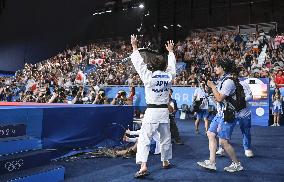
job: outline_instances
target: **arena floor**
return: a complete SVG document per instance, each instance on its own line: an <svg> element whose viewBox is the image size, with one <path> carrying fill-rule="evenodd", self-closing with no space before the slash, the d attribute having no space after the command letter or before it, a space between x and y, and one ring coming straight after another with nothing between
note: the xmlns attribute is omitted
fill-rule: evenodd
<svg viewBox="0 0 284 182"><path fill-rule="evenodd" d="M243 150L240 130L237 125L232 137L232 142L236 150L238 156L244 167L244 171L236 173L227 173L222 169L232 162L226 157L217 158L217 172L211 172L200 168L195 162L206 159L209 157L208 144L208 140L203 132L198 135L194 133L194 125L192 121L188 120L177 121L181 135L185 145L173 145L173 160L171 161L176 167L166 170L161 168L160 156L150 155L149 160L149 170L151 174L144 179L144 181L210 181L214 182L227 181L233 182L234 181L271 181L276 182L284 181L284 158L283 154L284 148L284 127L268 127L252 126L252 142L253 150L255 154L255 158L245 158ZM137 181L132 177L138 169L134 159L110 158L96 158L94 159L84 159L71 162L56 162L56 164L60 164L66 167L65 181L82 181L86 182L97 181ZM201 132L204 127L202 125Z"/></svg>

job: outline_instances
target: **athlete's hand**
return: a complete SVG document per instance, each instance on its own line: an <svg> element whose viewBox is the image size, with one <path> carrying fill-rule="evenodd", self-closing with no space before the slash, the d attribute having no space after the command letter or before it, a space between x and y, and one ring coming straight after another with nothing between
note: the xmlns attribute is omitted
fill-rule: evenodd
<svg viewBox="0 0 284 182"><path fill-rule="evenodd" d="M165 44L166 49L170 52L173 52L174 44L173 40L169 40L168 42L167 40L167 44Z"/></svg>
<svg viewBox="0 0 284 182"><path fill-rule="evenodd" d="M133 51L137 50L138 43L137 36L138 35L133 35L135 34L131 35L131 43L133 50Z"/></svg>
<svg viewBox="0 0 284 182"><path fill-rule="evenodd" d="M128 129L124 132L129 135L130 135L130 130Z"/></svg>
<svg viewBox="0 0 284 182"><path fill-rule="evenodd" d="M123 137L123 141L129 141L129 136L128 138L125 134Z"/></svg>

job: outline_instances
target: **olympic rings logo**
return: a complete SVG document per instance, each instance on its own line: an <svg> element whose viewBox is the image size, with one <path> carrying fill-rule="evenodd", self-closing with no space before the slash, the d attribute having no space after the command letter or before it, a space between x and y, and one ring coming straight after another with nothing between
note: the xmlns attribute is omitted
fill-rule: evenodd
<svg viewBox="0 0 284 182"><path fill-rule="evenodd" d="M15 170L19 170L23 165L24 163L23 159L21 159L17 160L8 162L5 163L5 168L10 172Z"/></svg>

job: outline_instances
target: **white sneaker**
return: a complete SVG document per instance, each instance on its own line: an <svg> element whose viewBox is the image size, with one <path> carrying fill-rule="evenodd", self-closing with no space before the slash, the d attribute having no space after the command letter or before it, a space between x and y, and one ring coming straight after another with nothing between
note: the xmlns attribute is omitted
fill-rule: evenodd
<svg viewBox="0 0 284 182"><path fill-rule="evenodd" d="M279 122L278 124L277 122L276 126L280 126Z"/></svg>
<svg viewBox="0 0 284 182"><path fill-rule="evenodd" d="M224 156L225 154L225 152L223 148L219 148L217 152L216 153L217 156Z"/></svg>
<svg viewBox="0 0 284 182"><path fill-rule="evenodd" d="M198 162L197 163L198 165L202 167L207 169L216 171L216 163L213 163L209 160L204 160L206 161Z"/></svg>
<svg viewBox="0 0 284 182"><path fill-rule="evenodd" d="M276 126L275 122L274 124L270 125L272 126Z"/></svg>
<svg viewBox="0 0 284 182"><path fill-rule="evenodd" d="M245 150L245 156L249 158L255 157L254 156L254 155L252 151L253 150Z"/></svg>
<svg viewBox="0 0 284 182"><path fill-rule="evenodd" d="M224 168L225 171L229 172L233 172L242 171L243 169L243 167L242 167L240 162L237 163L233 162L232 162L230 166Z"/></svg>

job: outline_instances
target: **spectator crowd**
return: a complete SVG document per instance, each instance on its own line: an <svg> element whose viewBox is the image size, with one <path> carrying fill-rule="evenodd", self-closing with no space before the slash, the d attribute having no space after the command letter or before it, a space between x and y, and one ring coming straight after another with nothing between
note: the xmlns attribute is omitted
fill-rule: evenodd
<svg viewBox="0 0 284 182"><path fill-rule="evenodd" d="M116 85L142 86L142 82L138 75L135 71L131 62L127 58L131 52L131 47L129 42L125 41L110 41L102 43L94 43L83 47L78 46L64 51L53 57L36 64L25 64L23 69L17 71L13 77L0 77L0 101L7 101L47 103L95 103L118 103L117 99L111 100L98 100L105 86ZM242 77L269 78L271 87L281 87L284 83L284 76L283 72L284 64L284 34L266 34L262 31L249 34L240 34L236 32L208 33L194 33L183 40L177 42L174 50L178 64L185 65L174 80L172 85L193 86L198 86L201 82L209 77L213 80L217 78L213 70L218 59L227 59L234 60ZM139 46L151 46L155 44L148 40L144 40ZM129 96L132 98L134 93Z"/></svg>

